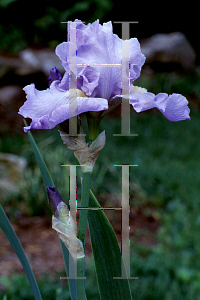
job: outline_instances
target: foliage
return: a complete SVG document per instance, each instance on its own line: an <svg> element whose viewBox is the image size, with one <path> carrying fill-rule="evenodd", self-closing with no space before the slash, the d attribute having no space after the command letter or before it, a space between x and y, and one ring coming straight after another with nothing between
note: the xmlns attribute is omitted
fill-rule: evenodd
<svg viewBox="0 0 200 300"><path fill-rule="evenodd" d="M149 299L156 300L176 300L174 299L189 300L198 299L199 291L198 283L199 281L199 274L194 274L193 270L178 269L180 263L173 260L169 257L165 256L160 250L155 248L147 255L146 249L140 249L140 254L134 253L131 257L131 276L139 276L139 280L130 280L131 289L135 300L145 300ZM7 295L7 300L32 300L29 284L25 275L14 274L8 278L3 275L0 279L1 290L0 293L0 298L2 299L4 295ZM51 278L48 274L38 280L38 285L43 296L43 299L54 300L70 299L67 287L66 282L59 279L64 274L57 273L55 278ZM87 300L99 299L98 291L96 281L94 265L91 258L86 265L86 277L91 279L86 281ZM188 274L190 277L192 273L192 278L196 278L195 283L188 281ZM136 251L133 246L132 250Z"/></svg>
<svg viewBox="0 0 200 300"><path fill-rule="evenodd" d="M86 22L92 22L98 19L102 19L106 13L111 10L113 4L112 4L111 0L88 0L75 2L47 1L43 1L35 0L30 9L30 3L24 0L0 0L0 12L1 16L0 35L1 42L0 49L1 51L12 52L17 52L24 48L29 46L44 47L50 47L54 48L61 42L63 42L63 37L66 37L66 24L62 24L61 22L75 19L76 18L83 20Z"/></svg>
<svg viewBox="0 0 200 300"><path fill-rule="evenodd" d="M170 300L175 299L198 299L200 284L200 269L199 258L200 240L199 233L200 211L199 193L200 147L199 141L200 135L199 130L200 124L199 113L190 103L191 115L191 121L185 121L176 123L167 121L162 115L155 110L138 114L134 112L131 113L131 133L138 133L139 137L113 137L113 133L120 133L120 118L105 117L101 125L100 131L106 128L106 145L100 153L94 169L93 179L91 188L101 201L106 201L107 207L116 205L109 200L111 192L119 198L121 190L121 168L114 167L113 164L138 164L138 167L130 167L130 200L133 207L139 206L142 208L149 204L155 207L161 216L161 225L158 235L159 245L147 248L135 244L131 244L131 276L139 276L139 280L131 280L131 288L135 300L158 299ZM23 186L18 195L18 203L29 208L28 214L39 215L44 208L40 209L39 203L46 203L44 188L38 168L34 161L34 157L28 140L19 138L13 146L13 139L4 137L0 146L0 150L4 152L13 152L26 157L28 161L28 174ZM62 172L67 172L67 168L61 167L63 163L78 163L71 152L66 150L63 146L56 129L49 132L34 132L34 135L49 169L53 170L52 175L64 199L67 195L68 185L66 173L61 176ZM181 89L185 86L186 95L197 95L199 87L197 79L193 78L195 83L192 90L187 87L192 86L189 76L182 79L177 74L176 81L172 74L171 83L169 75L162 75L161 79L157 78L154 89L164 90L161 86L164 82L164 77L168 76L169 93L174 92L175 86L179 84ZM94 266L89 271L89 277L94 278L94 282L86 280L86 291L89 290L88 299L98 299L97 287L94 283L95 279ZM6 294L10 300L11 289L16 288L15 296L20 292L20 283L14 277L7 279L10 283L2 293L0 299ZM61 288L60 280L54 285L49 279L45 282L47 291L55 290L46 299L56 299L55 292ZM13 204L11 199L5 203L8 210ZM143 84L150 92L153 83ZM41 285L41 294L46 295L42 292L44 281ZM78 194L80 190L80 182L78 181ZM15 299L28 299L21 296ZM34 182L34 189L29 189ZM30 196L27 201L28 192ZM24 287L29 285L24 283ZM62 289L66 292L66 288Z"/></svg>
<svg viewBox="0 0 200 300"><path fill-rule="evenodd" d="M13 274L9 277L3 276L0 277L0 299L2 299L3 295L7 295L7 300L32 300L34 299L32 295L30 285L28 281L26 276L22 274ZM67 276L65 272L56 271L54 277L47 274L44 274L42 278L38 279L37 278L37 282L43 298L43 300L70 300L70 296L68 288L67 280L61 280L60 277ZM86 288L88 299L94 299L99 300L99 295L97 285L93 259L90 258L86 266L86 272L85 274L86 278L90 278L90 280L86 280Z"/></svg>
<svg viewBox="0 0 200 300"><path fill-rule="evenodd" d="M164 91L169 94L175 93L179 93L186 96L198 101L198 105L199 104L200 98L200 74L198 69L197 68L195 72L189 72L184 74L179 72L159 72L151 74L145 73L142 74L134 83L134 85L145 87L150 93L150 91L155 94L156 94L160 93Z"/></svg>
<svg viewBox="0 0 200 300"><path fill-rule="evenodd" d="M91 188L95 194L102 194L103 190L107 194L112 192L119 194L121 190L121 169L113 166L120 163L138 164L138 167L130 167L130 192L137 202L137 197L142 198L146 203L150 203L158 207L165 207L169 202L176 199L190 206L197 202L198 194L199 170L199 146L198 139L199 133L198 129L200 125L199 122L198 112L192 109L191 116L191 121L177 122L169 122L160 114L155 109L152 113L146 112L138 114L133 111L131 115L131 133L138 133L140 136L132 137L130 142L130 137L120 137L120 139L113 137L113 133L120 133L120 119L113 119L107 116L102 122L100 131L106 128L106 145L100 153L94 169L93 178L95 178ZM36 140L40 148L48 168L52 169L52 175L59 190L65 200L68 193L69 184L67 181L68 167L61 167L62 164L77 163L72 151L67 151L63 145L58 133L57 128L48 132L35 132ZM35 204L34 212L28 211L32 215L40 214L40 203L44 202L44 186L30 146L28 140L22 145L16 141L17 147L13 148L12 139L9 144L8 137L2 140L0 150L4 152L13 152L27 157L29 167L26 173L26 179L22 184L18 197L19 202L27 201L25 205L31 209L33 201ZM33 200L26 196L30 193L32 183L34 186L31 193ZM112 145L116 151L110 151ZM80 188L79 175L77 177L78 183ZM6 199L7 207L10 202Z"/></svg>
<svg viewBox="0 0 200 300"><path fill-rule="evenodd" d="M6 294L7 296L7 300L19 300L17 299L26 300L33 300L34 298L31 292L30 286L27 279L24 275L14 274L9 278L5 276L1 276L0 283L3 288L4 291L0 292L0 296L2 299L2 296ZM52 280L47 274L45 277L39 280L38 281L38 285L42 295L44 294L43 299L53 300L70 299L68 288L67 290L66 287L62 290L62 288L64 285L62 281L61 281L58 276L57 279Z"/></svg>

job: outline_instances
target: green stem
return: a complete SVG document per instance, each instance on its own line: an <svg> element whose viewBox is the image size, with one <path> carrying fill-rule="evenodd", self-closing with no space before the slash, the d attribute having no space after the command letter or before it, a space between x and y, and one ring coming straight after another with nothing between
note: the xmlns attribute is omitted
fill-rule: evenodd
<svg viewBox="0 0 200 300"><path fill-rule="evenodd" d="M82 182L81 201L81 208L88 208L89 202L90 184L91 180L91 176L92 172L87 171L87 172L82 171ZM85 241L87 222L88 211L87 209L85 210L81 210L80 213L79 224L79 228L78 239L80 239L82 241L84 249L85 249Z"/></svg>
<svg viewBox="0 0 200 300"><path fill-rule="evenodd" d="M89 137L89 147L93 141L98 137L99 129L101 118L100 116L96 115L93 116L91 113L86 113L87 121L88 125Z"/></svg>
<svg viewBox="0 0 200 300"><path fill-rule="evenodd" d="M87 300L85 292L85 279L81 279L77 279L77 300ZM77 276L78 278L82 277L83 278L85 277L85 257L84 257L77 259Z"/></svg>
<svg viewBox="0 0 200 300"><path fill-rule="evenodd" d="M88 208L89 202L90 187L91 177L92 172L86 172L82 171L82 180L81 201L81 207L84 208ZM78 238L82 241L84 249L85 249L85 239L86 235L87 221L88 211L87 209L85 210L81 210L80 212L79 225L79 229ZM86 300L85 289L85 279L77 279L77 292L78 300ZM77 277L85 277L85 257L83 258L77 259Z"/></svg>

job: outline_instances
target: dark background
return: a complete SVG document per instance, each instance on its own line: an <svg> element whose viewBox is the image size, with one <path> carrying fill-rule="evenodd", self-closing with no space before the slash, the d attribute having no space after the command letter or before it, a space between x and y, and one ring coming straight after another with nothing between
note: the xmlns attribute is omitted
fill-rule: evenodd
<svg viewBox="0 0 200 300"><path fill-rule="evenodd" d="M191 121L170 122L156 109L146 111L138 114L131 108L131 133L139 133L138 137L126 137L114 138L113 133L120 133L120 106L101 122L101 131L106 130L106 145L99 155L94 170L91 188L103 207L112 207L121 201L121 169L112 167L113 164L125 163L138 164L139 168L130 168L130 184L131 276L139 276L140 280L129 281L134 300L190 300L199 299L200 287L200 193L199 189L200 175L200 114L200 87L199 7L191 2L161 2L98 0L73 1L45 0L0 0L0 203L9 217L31 263L35 275L39 277L46 271L50 277L38 282L42 294L47 300L69 299L68 288L65 282L61 283L60 276L56 272L64 268L59 242L51 227L51 211L46 197L46 193L39 168L36 162L27 134L23 132L23 117L17 113L26 99L23 87L34 82L38 90L45 90L48 86L49 74L45 74L42 68L34 70L20 59L21 50L29 49L38 55L35 49L50 50L54 57L55 46L67 39L67 25L60 22L78 19L88 23L99 19L100 23L112 21L114 33L121 37L121 24L114 24L115 21L140 21L130 25L130 38L135 37L141 40L158 33L183 32L197 53L196 65L189 73L183 70L156 70L142 68L141 76L134 85L140 86L155 94L162 92L170 94L179 93L185 96L189 102ZM59 167L64 163L78 164L72 151L66 151L56 128L49 130L36 130L32 132L57 188L64 200L68 198L66 168ZM30 288L22 268L7 239L0 230L0 299L4 299L5 293L8 300L32 300ZM86 283L87 299L99 299L94 266L87 263ZM118 238L121 239L120 220L110 211L108 218L114 228ZM18 159L24 159L26 163L25 171L20 169ZM4 189L6 180L14 188ZM86 257L92 252L88 242ZM14 153L16 164L9 160ZM25 70L23 74L19 72L22 64ZM78 193L80 193L80 182L78 182ZM57 295L63 290L62 296Z"/></svg>
<svg viewBox="0 0 200 300"><path fill-rule="evenodd" d="M186 3L174 2L171 5L170 2L157 2L115 1L111 0L97 1L82 1L78 2L66 1L41 1L37 0L33 1L19 0L13 2L6 0L0 0L0 14L1 18L0 37L1 41L0 50L7 52L20 49L28 46L41 47L49 45L54 46L56 42L61 42L66 39L66 25L59 22L63 21L72 20L76 18L86 22L92 22L99 18L101 23L110 21L139 21L139 24L132 24L130 28L131 36L140 39L149 37L156 33L168 33L178 31L184 33L194 48L197 54L197 60L200 52L199 39L199 21L197 1L195 5L191 1ZM114 32L120 36L121 32L121 28L119 24L114 24Z"/></svg>

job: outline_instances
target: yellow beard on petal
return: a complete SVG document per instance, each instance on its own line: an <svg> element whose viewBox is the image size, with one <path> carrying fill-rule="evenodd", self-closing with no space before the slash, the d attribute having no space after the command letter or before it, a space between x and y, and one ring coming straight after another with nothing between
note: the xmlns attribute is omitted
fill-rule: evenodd
<svg viewBox="0 0 200 300"><path fill-rule="evenodd" d="M71 89L66 92L68 97L71 97L69 96L74 97L87 97L85 93L82 91L78 89Z"/></svg>
<svg viewBox="0 0 200 300"><path fill-rule="evenodd" d="M142 94L147 93L147 90L144 88L138 86L134 86L134 90L130 91L130 95L131 94ZM129 94L129 92L127 90L123 90L122 94Z"/></svg>

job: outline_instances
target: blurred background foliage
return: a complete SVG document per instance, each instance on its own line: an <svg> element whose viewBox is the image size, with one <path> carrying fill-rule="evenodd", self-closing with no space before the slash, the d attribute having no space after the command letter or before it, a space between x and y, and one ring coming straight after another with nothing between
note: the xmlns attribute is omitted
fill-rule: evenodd
<svg viewBox="0 0 200 300"><path fill-rule="evenodd" d="M191 114L192 120L174 123L167 120L155 110L151 113L131 113L131 132L140 135L131 139L127 137L116 138L111 135L120 132L120 119L107 117L102 122L100 131L106 129L106 146L100 153L94 169L92 184L91 188L103 206L115 206L120 197L121 191L121 169L113 166L116 164L138 164L138 167L130 167L130 203L133 211L141 209L145 217L159 218L161 225L156 235L158 243L156 246L138 244L133 242L135 236L144 234L143 230L134 233L131 240L131 276L139 276L139 280L131 280L131 287L135 299L198 299L200 287L200 265L199 260L200 252L200 238L199 234L200 218L199 184L200 176L199 140L200 136L199 131L200 123L199 112L192 110ZM25 179L21 183L18 194L9 194L1 203L12 220L16 220L24 215L35 216L47 214L47 217L51 215L41 176L30 145L28 139L24 139L15 149L14 153L26 157L28 164L28 168L24 175ZM72 152L64 147L56 129L49 131L45 131L41 134L33 133L35 137L55 183L63 198L67 203L69 192L68 171L60 164L76 164L77 162ZM13 275L9 281L2 277L0 282L11 299L14 288L16 299L32 299L25 290L19 287L26 282L25 277ZM45 281L41 279L41 289L44 295L50 295L45 299L64 299L66 291L66 286L62 285L63 292L61 298L55 298L56 293L60 286L59 282L47 277ZM98 300L96 287L88 279L88 299L94 299L90 293ZM93 278L94 269L92 265L87 265L88 278ZM80 200L80 174L77 169L78 196ZM9 141L5 150L13 153L12 140ZM158 211L155 216L147 209L153 207ZM48 281L52 293L47 292ZM112 214L111 221L115 218Z"/></svg>
<svg viewBox="0 0 200 300"><path fill-rule="evenodd" d="M76 18L84 21L91 22L95 21L97 19L102 19L106 13L112 9L113 4L111 0L93 0L72 2L49 0L40 1L36 0L31 3L25 0L0 0L0 12L1 16L0 35L0 51L8 51L17 52L28 46L37 47L47 47L54 48L59 43L66 39L66 31L67 25L60 22L69 20L72 20Z"/></svg>
<svg viewBox="0 0 200 300"><path fill-rule="evenodd" d="M191 110L191 120L174 123L167 120L156 109L138 114L131 110L131 133L138 133L138 137L113 137L113 133L120 133L120 108L116 113L105 117L101 124L101 131L106 129L106 145L99 155L93 172L92 190L103 206L114 206L121 196L121 170L113 164L138 164L138 167L130 167L130 201L132 212L142 211L144 218L152 218L152 222L158 219L160 223L156 236L157 244L152 246L133 242L134 238L144 234L144 230L134 232L131 241L131 276L139 276L139 280L130 280L131 287L134 299L143 300L151 299L160 300L179 300L199 299L200 285L200 193L199 185L200 177L200 115L199 111L200 91L200 77L197 65L196 71L187 73L171 72L144 73L134 84L145 87L155 94L160 92L171 93L182 93L189 101L189 106ZM1 17L0 32L0 51L4 54L16 53L28 47L39 48L47 47L54 49L58 44L66 39L66 25L60 22L77 18L87 22L92 22L99 18L101 23L110 20L128 20L128 15L132 14L131 20L138 20L141 10L130 10L125 17L120 17L120 5L110 0L93 0L73 2L68 2L48 0L31 2L24 0L0 0L0 13ZM25 158L27 162L27 167L17 191L0 196L1 203L9 217L14 222L25 215L30 217L35 216L45 216L50 219L51 214L40 172L27 136L18 129L12 133L3 134L0 139L0 152L15 154ZM68 169L60 166L63 164L76 164L77 162L72 152L65 149L56 128L49 131L44 130L32 132L35 138L54 181L61 195L67 202L69 197ZM32 299L29 285L24 275L14 274L10 277L0 276L0 298L9 300ZM59 280L54 280L49 275L39 280L42 296L46 299L70 299L67 284ZM95 279L94 265L92 260L87 264L86 283L88 299L98 299L97 285ZM148 20L141 17L141 26L136 27L134 36L147 37L150 32ZM177 22L175 27L162 21L168 27L167 31L181 30L181 22ZM194 33L185 25L184 29L187 36L192 42ZM77 169L78 197L80 199L80 173ZM154 208L156 213L152 214L150 208ZM162 25L156 29L162 31ZM139 30L145 31L141 34Z"/></svg>

